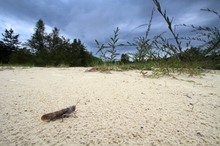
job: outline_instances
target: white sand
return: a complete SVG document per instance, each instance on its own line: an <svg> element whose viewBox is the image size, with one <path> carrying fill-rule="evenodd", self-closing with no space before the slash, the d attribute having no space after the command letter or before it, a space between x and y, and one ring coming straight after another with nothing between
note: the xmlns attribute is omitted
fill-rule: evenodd
<svg viewBox="0 0 220 146"><path fill-rule="evenodd" d="M220 145L220 73L207 73L202 77L197 77L177 76L177 80L170 77L164 77L157 79L145 78L137 71L115 72L108 74L96 72L85 72L86 68L16 68L13 70L6 70L0 71L0 107L1 111L0 116L0 145L77 145L132 145L130 146L144 145ZM73 116L69 118L65 118L63 122L60 120L49 122L44 122L40 119L43 114L61 109L75 104L79 100L81 101L77 106L76 118Z"/></svg>

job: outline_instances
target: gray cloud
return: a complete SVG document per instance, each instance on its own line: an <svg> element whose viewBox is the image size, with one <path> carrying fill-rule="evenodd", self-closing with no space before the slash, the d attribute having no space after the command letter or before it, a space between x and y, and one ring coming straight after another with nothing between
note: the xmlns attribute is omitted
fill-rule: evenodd
<svg viewBox="0 0 220 146"><path fill-rule="evenodd" d="M151 11L154 5L152 0L55 0L14 0L0 0L0 31L3 32L5 28L12 27L15 31L21 35L22 40L28 39L33 31L36 21L41 18L47 24L47 28L51 29L56 26L60 29L62 35L66 36L71 39L75 38L79 38L87 45L89 50L94 52L94 40L97 39L104 42L113 34L113 30L118 26L120 29L120 35L123 39L128 40L144 33L146 26L135 29L139 25L148 23ZM167 13L170 17L174 16L174 24L182 24L182 23L199 25L210 26L219 25L219 19L212 14L200 11L201 8L210 8L219 11L220 0L186 0L182 1L166 0L161 0L161 4L162 8L167 10ZM151 35L154 35L167 30L167 27L162 17L155 10L155 16L153 20ZM184 33L184 29L180 28L180 32Z"/></svg>

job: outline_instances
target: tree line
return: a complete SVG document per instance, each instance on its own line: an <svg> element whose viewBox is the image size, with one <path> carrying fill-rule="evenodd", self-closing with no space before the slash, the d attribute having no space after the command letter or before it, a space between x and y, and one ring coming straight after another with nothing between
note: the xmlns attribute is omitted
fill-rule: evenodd
<svg viewBox="0 0 220 146"><path fill-rule="evenodd" d="M80 39L73 39L73 41L64 37L65 36L60 36L59 29L56 27L54 27L51 33L47 34L45 31L45 23L40 19L36 22L35 30L30 39L28 39L23 45L19 40L19 34L14 34L14 29L5 29L5 33L2 33L2 38L0 42L0 64L20 64L24 65L45 66L63 66L61 65L68 66L89 66L93 63L102 61L100 59L93 56L92 53L88 52L85 46Z"/></svg>

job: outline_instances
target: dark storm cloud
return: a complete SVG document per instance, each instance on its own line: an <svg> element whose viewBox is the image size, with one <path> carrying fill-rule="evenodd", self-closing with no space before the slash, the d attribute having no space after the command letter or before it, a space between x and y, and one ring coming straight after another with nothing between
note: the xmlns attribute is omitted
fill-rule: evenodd
<svg viewBox="0 0 220 146"><path fill-rule="evenodd" d="M104 41L113 35L113 31L116 27L120 27L120 36L124 39L130 39L144 33L146 26L135 29L139 25L148 23L153 5L153 0L0 0L0 31L3 32L5 28L11 27L18 33L25 39L30 38L31 33L33 33L33 29L37 20L41 18L50 30L55 26L59 28L62 34L72 39L75 38L79 38L88 46L88 50L94 48L94 40L96 39ZM218 19L216 16L199 11L202 8L210 8L219 11L220 0L161 0L161 4L162 8L167 10L167 13L171 18L174 17L174 24L184 24L182 23L209 26L218 25L219 27ZM162 18L156 10L153 21L151 35L157 34L167 30L167 27ZM184 32L184 29L180 28L180 32Z"/></svg>
<svg viewBox="0 0 220 146"><path fill-rule="evenodd" d="M67 23L67 20L65 23L66 18L64 13L65 13L66 8L69 7L67 4L59 1L47 0L38 0L40 1L32 0L18 0L20 1L12 0L8 0L6 1L2 1L0 6L1 8L0 10L1 14L11 17L15 17L18 19L24 19L24 21L36 22L37 20L41 18L45 20L45 22L50 23L49 25L58 24L58 25L61 24Z"/></svg>

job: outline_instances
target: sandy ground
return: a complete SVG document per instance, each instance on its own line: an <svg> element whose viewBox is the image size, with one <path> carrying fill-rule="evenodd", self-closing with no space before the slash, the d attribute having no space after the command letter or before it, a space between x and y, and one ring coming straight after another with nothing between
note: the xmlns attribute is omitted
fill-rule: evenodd
<svg viewBox="0 0 220 146"><path fill-rule="evenodd" d="M146 78L142 77L139 71L113 72L110 74L95 72L84 72L89 68L13 68L15 69L0 70L0 145L71 145L133 145L191 145L220 145L220 73L207 73L201 77L187 77L186 75L176 76L176 78L168 77L163 77L158 79ZM55 111L75 104L80 101L77 105L76 117L72 116L63 120L65 121L58 120L50 122L41 121L41 116L46 113Z"/></svg>

